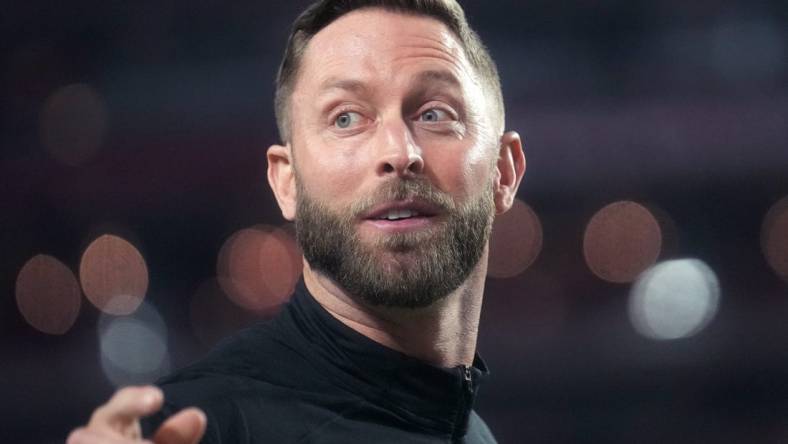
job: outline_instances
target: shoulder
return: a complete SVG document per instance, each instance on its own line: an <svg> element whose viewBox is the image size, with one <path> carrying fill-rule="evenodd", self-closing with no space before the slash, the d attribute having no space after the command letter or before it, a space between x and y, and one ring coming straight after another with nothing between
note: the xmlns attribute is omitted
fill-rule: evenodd
<svg viewBox="0 0 788 444"><path fill-rule="evenodd" d="M224 374L206 374L201 376L182 380L176 380L160 385L165 395L165 407L159 415L150 419L144 428L149 434L168 417L187 407L196 406L205 412L208 422L205 436L201 442L205 444L248 442L298 442L314 430L337 419L339 413L357 407L363 400L331 388L322 388L313 380L305 380L303 384L297 383L298 376L288 385L243 376Z"/></svg>
<svg viewBox="0 0 788 444"><path fill-rule="evenodd" d="M287 326L276 320L262 322L239 332L223 341L203 359L161 379L157 383L173 402L203 403L227 398L229 394L240 398L247 392L275 394L278 390L321 391L326 389L329 383L310 349L311 345L298 335L289 334Z"/></svg>
<svg viewBox="0 0 788 444"><path fill-rule="evenodd" d="M203 443L244 442L242 434L270 437L271 442L288 442L304 430L298 426L299 418L319 422L324 420L323 415L334 407L354 401L331 384L309 353L307 345L300 343L300 338L287 334L274 321L260 324L238 333L222 343L205 358L158 381L165 396L165 406L159 414L146 420L143 425L147 432L153 431L169 416L186 407L195 406L202 409L208 417L208 427Z"/></svg>

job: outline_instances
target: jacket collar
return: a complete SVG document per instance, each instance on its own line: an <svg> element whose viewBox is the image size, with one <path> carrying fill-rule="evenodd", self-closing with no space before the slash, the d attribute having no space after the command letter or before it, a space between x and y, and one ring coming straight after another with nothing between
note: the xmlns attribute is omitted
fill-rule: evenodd
<svg viewBox="0 0 788 444"><path fill-rule="evenodd" d="M344 389L365 398L374 404L390 410L414 425L446 435L463 436L467 428L468 420L479 385L490 373L478 353L471 367L439 368L386 347L355 331L338 320L324 309L307 290L302 280L297 286L293 297L282 313L279 320L294 327L297 334L302 335L316 358L323 360L332 380Z"/></svg>

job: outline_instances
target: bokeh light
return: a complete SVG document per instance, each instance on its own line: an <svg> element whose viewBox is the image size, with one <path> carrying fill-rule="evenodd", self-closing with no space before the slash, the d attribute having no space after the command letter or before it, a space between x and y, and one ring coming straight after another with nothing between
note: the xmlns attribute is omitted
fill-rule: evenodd
<svg viewBox="0 0 788 444"><path fill-rule="evenodd" d="M601 279L615 283L625 283L634 281L639 274L655 263L661 251L662 235L660 226L654 215L643 205L630 201L619 201L608 205L600 210L592 217L585 230L583 250L586 262L590 270Z"/></svg>
<svg viewBox="0 0 788 444"><path fill-rule="evenodd" d="M42 332L55 335L61 335L67 332L73 325L79 313L81 302L81 294L77 280L72 271L64 264L55 258L47 255L36 255L24 264L17 277L15 290L17 304L20 312L26 321L33 327Z"/></svg>
<svg viewBox="0 0 788 444"><path fill-rule="evenodd" d="M248 310L259 312L274 309L286 301L293 292L302 270L301 254L293 237L283 229L261 225L243 229L232 235L222 246L217 263L217 279L222 289L234 303Z"/></svg>
<svg viewBox="0 0 788 444"><path fill-rule="evenodd" d="M216 279L209 279L202 283L198 288L190 302L189 314L192 331L199 342L208 347L212 347L222 338L251 324L255 321L272 313L266 312L262 313L245 310L229 300Z"/></svg>
<svg viewBox="0 0 788 444"><path fill-rule="evenodd" d="M80 264L80 279L85 296L98 308L105 313L116 315L127 315L135 311L142 302L148 289L149 278L147 266L144 259L138 250L129 242L115 235L102 235L91 243L83 253Z"/></svg>
<svg viewBox="0 0 788 444"><path fill-rule="evenodd" d="M783 279L788 281L788 195L771 207L764 219L761 232L761 245L764 256L771 268Z"/></svg>
<svg viewBox="0 0 788 444"><path fill-rule="evenodd" d="M157 311L148 304L142 304L132 316L116 317L104 314L99 322L99 337L102 368L107 378L116 386L150 383L171 370L170 360L168 351L166 326Z"/></svg>
<svg viewBox="0 0 788 444"><path fill-rule="evenodd" d="M677 339L692 336L701 330L713 319L717 312L720 295L719 281L714 272L702 261L695 259L680 259L663 262L651 268L640 276L631 291L629 302L630 320L637 331L643 335L655 339Z"/></svg>
<svg viewBox="0 0 788 444"><path fill-rule="evenodd" d="M42 144L54 158L63 163L74 166L82 164L94 157L101 146L107 129L107 108L100 94L87 84L72 84L61 88L48 97L41 112L40 121L40 135Z"/></svg>
<svg viewBox="0 0 788 444"><path fill-rule="evenodd" d="M542 225L537 215L530 206L519 199L515 199L512 208L507 212L496 217L491 235L489 264L487 273L489 277L500 278L507 278L515 276L521 273L531 266L540 254L543 243L543 234Z"/></svg>

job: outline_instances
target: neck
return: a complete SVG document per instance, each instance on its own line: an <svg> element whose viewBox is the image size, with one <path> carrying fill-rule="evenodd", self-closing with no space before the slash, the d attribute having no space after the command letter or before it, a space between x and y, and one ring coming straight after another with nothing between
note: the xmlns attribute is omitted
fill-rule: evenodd
<svg viewBox="0 0 788 444"><path fill-rule="evenodd" d="M440 367L470 366L474 360L487 264L486 253L463 284L444 298L427 307L415 309L375 307L364 304L345 291L327 276L313 269L305 261L304 268L304 278L307 288L314 297L329 313L349 327L382 345Z"/></svg>

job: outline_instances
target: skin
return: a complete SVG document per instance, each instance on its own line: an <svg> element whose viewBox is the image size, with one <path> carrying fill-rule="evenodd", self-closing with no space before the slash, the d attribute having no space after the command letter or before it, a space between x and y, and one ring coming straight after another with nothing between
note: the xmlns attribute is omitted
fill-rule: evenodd
<svg viewBox="0 0 788 444"><path fill-rule="evenodd" d="M296 168L302 188L312 198L339 212L388 181L415 178L425 179L460 203L478 197L478 193L493 191L496 215L509 210L526 167L520 137L516 132L501 133L499 116L493 116L482 86L455 36L442 24L434 19L393 13L377 9L363 9L345 15L318 33L308 45L291 100L291 141L286 145L275 145L268 148L268 179L284 217L294 221L297 201ZM473 364L487 263L487 250L464 283L449 295L424 309L386 309L364 305L329 278L304 262L304 280L310 292L331 314L345 324L381 344L441 367ZM122 388L104 405L97 409L86 426L73 430L66 444L154 442L158 444L197 444L205 431L205 414L196 408L186 408L165 422L149 441L142 441L138 419L159 410L163 402L161 390L151 386ZM359 218L356 228L361 241L371 243L395 230L440 230L441 215L413 224L377 224ZM378 251L381 264L409 261L410 252Z"/></svg>
<svg viewBox="0 0 788 444"><path fill-rule="evenodd" d="M159 444L197 444L204 433L206 426L206 415L197 408L184 409L164 422L150 440L142 440L139 419L154 413L162 407L164 395L157 387L147 386L145 387L128 387L118 390L108 402L95 410L86 426L73 430L67 438L66 444L121 444L145 442Z"/></svg>
<svg viewBox="0 0 788 444"><path fill-rule="evenodd" d="M275 145L268 150L269 180L285 219L293 220L296 216L297 179L310 197L339 212L388 181L410 177L423 177L460 204L492 189L497 214L509 210L526 167L521 142L517 133L495 134L498 120L492 115L482 86L456 38L442 23L430 18L393 13L378 9L362 9L341 17L316 35L308 46L291 101L292 139L288 145ZM474 356L487 262L486 252L466 281L449 296L424 309L387 309L364 305L325 275L304 263L304 280L310 292L335 318L379 343L438 366L471 365ZM359 219L356 229L361 240L370 243L390 233L387 228ZM407 252L379 251L380 263L407 261ZM416 229L439 229L440 217ZM349 117L352 123L344 127Z"/></svg>

